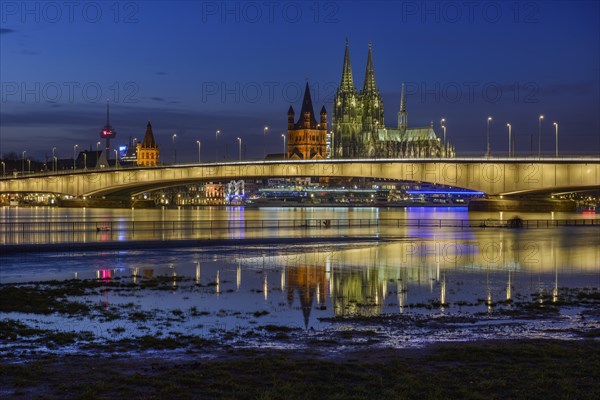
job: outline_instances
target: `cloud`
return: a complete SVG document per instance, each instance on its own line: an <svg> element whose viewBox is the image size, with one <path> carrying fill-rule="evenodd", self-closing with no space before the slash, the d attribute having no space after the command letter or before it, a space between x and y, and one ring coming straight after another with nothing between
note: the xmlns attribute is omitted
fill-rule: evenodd
<svg viewBox="0 0 600 400"><path fill-rule="evenodd" d="M176 127L180 129L198 129L199 125L210 126L217 126L223 129L238 130L242 127L254 124L259 126L264 123L264 117L256 116L251 117L242 115L234 116L183 109L171 109L147 107L139 107L119 105L111 108L111 123L117 131L145 130L146 121L151 120L157 128L170 129ZM48 108L48 106L38 107L34 106L3 112L0 124L3 130L11 128L36 128L43 127L79 131L94 131L101 128L105 121L105 111L103 107L98 105L86 105L77 107Z"/></svg>
<svg viewBox="0 0 600 400"><path fill-rule="evenodd" d="M0 34L4 34L17 32L13 29L5 28L0 28Z"/></svg>
<svg viewBox="0 0 600 400"><path fill-rule="evenodd" d="M164 102L165 100L164 98L160 97L151 97L150 99L154 101L160 102Z"/></svg>
<svg viewBox="0 0 600 400"><path fill-rule="evenodd" d="M161 71L157 71L156 74L159 75L168 75L168 73L166 72Z"/></svg>

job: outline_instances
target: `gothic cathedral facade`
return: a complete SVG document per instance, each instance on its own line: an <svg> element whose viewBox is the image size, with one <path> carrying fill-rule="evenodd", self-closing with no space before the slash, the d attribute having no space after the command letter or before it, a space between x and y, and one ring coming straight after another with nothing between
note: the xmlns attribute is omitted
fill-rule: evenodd
<svg viewBox="0 0 600 400"><path fill-rule="evenodd" d="M386 127L384 120L384 107L382 97L376 84L371 43L369 45L365 77L362 90L358 92L354 85L351 66L348 41L346 41L341 82L336 91L333 104L331 158L411 158L454 157L454 147L441 141L437 136L433 128L433 123L429 126L413 128L409 128L405 101L404 84L402 84L401 102L398 117L398 128Z"/></svg>

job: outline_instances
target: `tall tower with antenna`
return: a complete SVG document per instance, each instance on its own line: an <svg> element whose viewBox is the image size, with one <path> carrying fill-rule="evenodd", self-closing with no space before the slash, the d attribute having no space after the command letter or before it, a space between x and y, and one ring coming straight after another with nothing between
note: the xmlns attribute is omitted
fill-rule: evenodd
<svg viewBox="0 0 600 400"><path fill-rule="evenodd" d="M116 136L116 132L110 124L109 119L109 102L107 99L106 110L106 124L103 128L100 133L100 138L102 139L106 139L106 146L105 148L106 152L106 156L108 159L110 152L110 139L115 138Z"/></svg>

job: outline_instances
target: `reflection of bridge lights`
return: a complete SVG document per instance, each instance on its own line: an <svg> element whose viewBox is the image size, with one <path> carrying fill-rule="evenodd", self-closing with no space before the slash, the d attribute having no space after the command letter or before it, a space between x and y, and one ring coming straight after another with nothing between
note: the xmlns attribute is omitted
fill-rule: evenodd
<svg viewBox="0 0 600 400"><path fill-rule="evenodd" d="M218 269L216 272L216 286L215 284L216 291L217 296L220 292L220 274Z"/></svg>
<svg viewBox="0 0 600 400"><path fill-rule="evenodd" d="M268 278L266 274L265 273L263 285L264 298L265 302L268 298Z"/></svg>

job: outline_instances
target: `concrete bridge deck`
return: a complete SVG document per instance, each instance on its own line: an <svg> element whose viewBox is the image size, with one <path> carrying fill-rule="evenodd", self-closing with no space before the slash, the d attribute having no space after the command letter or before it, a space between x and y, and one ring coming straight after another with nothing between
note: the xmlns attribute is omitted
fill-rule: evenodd
<svg viewBox="0 0 600 400"><path fill-rule="evenodd" d="M313 177L328 178L366 178L404 180L446 185L479 191L492 195L507 195L525 193L566 192L575 190L600 189L600 157L528 158L462 158L380 159L246 161L234 162L169 165L150 167L74 170L55 173L20 174L16 176L5 176L0 179L0 193L35 192L47 192L80 197L91 196L132 195L146 191L204 181L223 181L244 179Z"/></svg>

